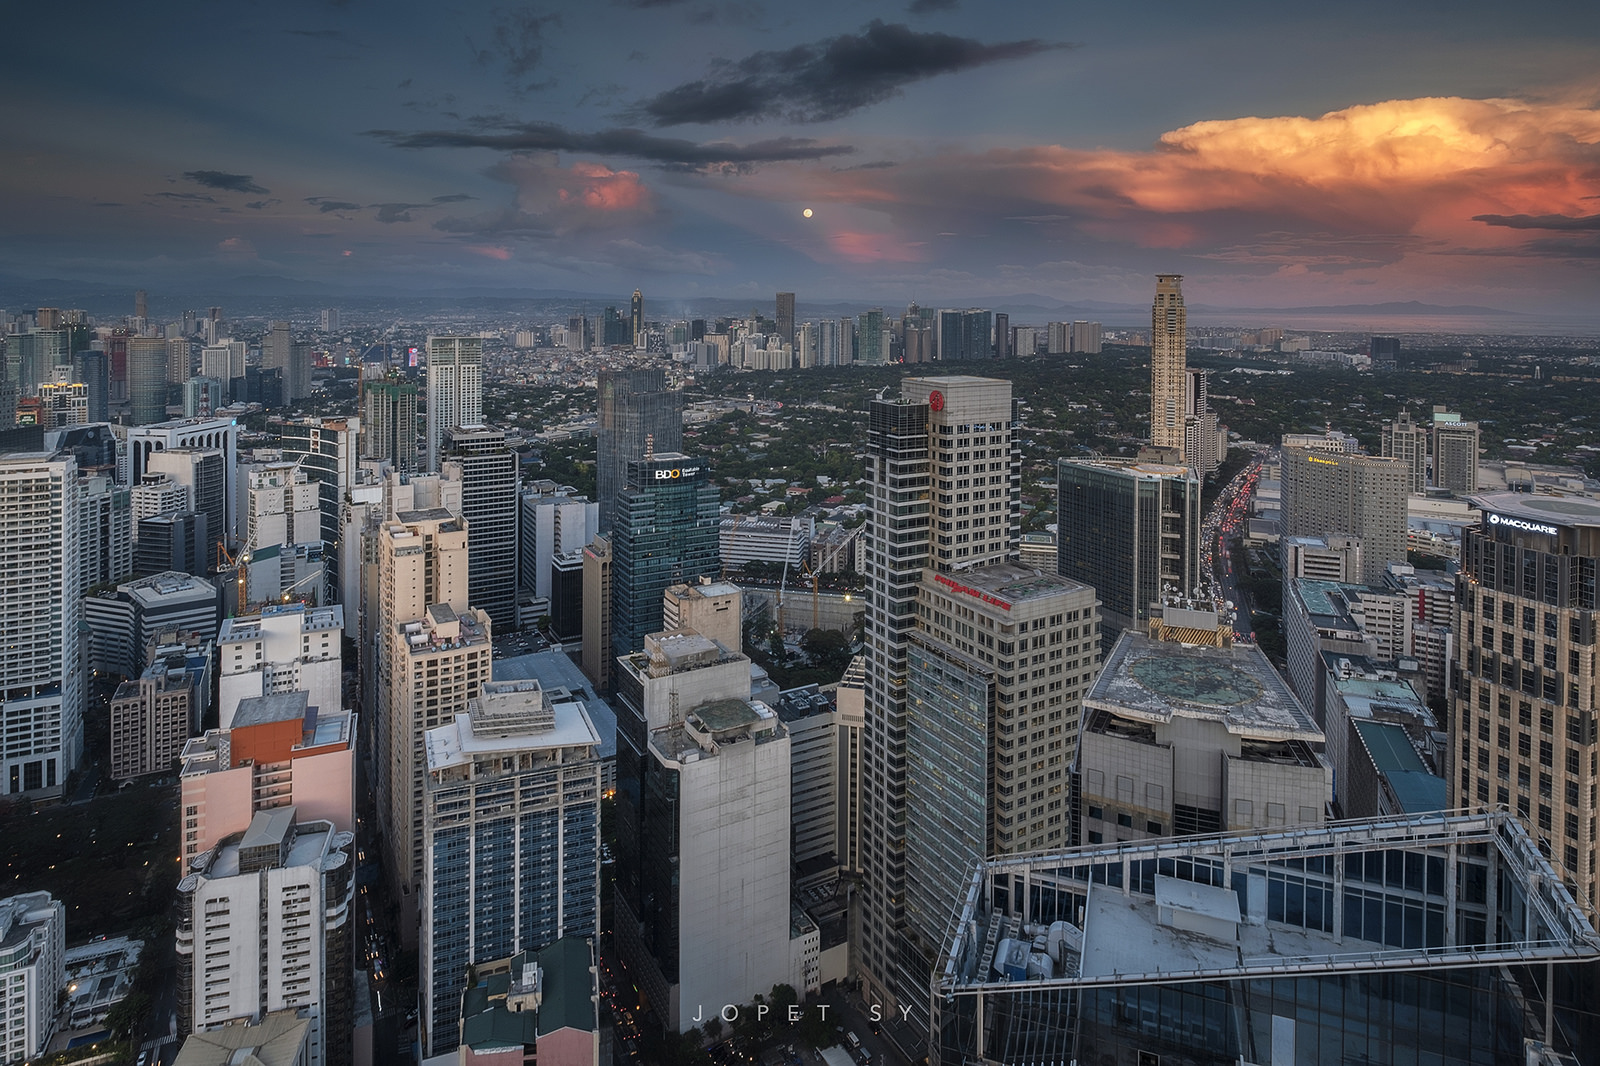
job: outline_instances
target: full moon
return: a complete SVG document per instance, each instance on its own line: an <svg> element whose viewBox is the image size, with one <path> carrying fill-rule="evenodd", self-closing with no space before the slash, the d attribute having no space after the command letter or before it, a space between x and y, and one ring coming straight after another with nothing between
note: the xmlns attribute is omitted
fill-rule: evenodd
<svg viewBox="0 0 1600 1066"><path fill-rule="evenodd" d="M809 218L813 217L813 210L810 208L805 208L802 213L804 218Z"/></svg>

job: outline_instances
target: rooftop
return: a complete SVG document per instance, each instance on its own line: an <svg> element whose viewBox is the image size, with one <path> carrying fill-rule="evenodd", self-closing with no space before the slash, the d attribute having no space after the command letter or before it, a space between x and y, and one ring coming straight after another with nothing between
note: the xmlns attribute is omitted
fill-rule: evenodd
<svg viewBox="0 0 1600 1066"><path fill-rule="evenodd" d="M517 752L555 749L587 745L600 746L600 736L581 702L568 701L553 704L554 726L547 731L498 734L477 731L474 727L473 713L469 711L456 715L453 722L427 731L425 737L427 765L430 773L468 764L480 757Z"/></svg>
<svg viewBox="0 0 1600 1066"><path fill-rule="evenodd" d="M1540 525L1554 525L1570 527L1600 527L1600 499L1582 496L1552 496L1507 492L1470 496L1471 502L1482 510L1484 523L1495 526L1502 517L1510 517Z"/></svg>
<svg viewBox="0 0 1600 1066"><path fill-rule="evenodd" d="M559 702L558 690L563 690L582 703L600 738L600 758L605 759L616 755L616 716L609 704L592 693L589 679L563 650L551 649L545 651L501 659L494 663L493 676L498 681L535 677L555 701Z"/></svg>
<svg viewBox="0 0 1600 1066"><path fill-rule="evenodd" d="M925 578L951 591L978 595L984 602L1007 609L1046 597L1070 592L1091 591L1087 585L1059 574L1010 563L1001 563L967 570L954 577L933 571L925 571Z"/></svg>
<svg viewBox="0 0 1600 1066"><path fill-rule="evenodd" d="M1420 814L1446 810L1447 801L1447 781L1432 773L1413 745L1403 726L1396 723L1356 719L1353 724L1376 769L1383 774L1405 814Z"/></svg>
<svg viewBox="0 0 1600 1066"><path fill-rule="evenodd" d="M1324 736L1262 652L1252 644L1221 648L1157 642L1134 632L1122 634L1084 700L1085 711L1105 710L1122 718L1167 724L1175 717L1207 718L1220 720L1229 732L1246 737L1323 742Z"/></svg>
<svg viewBox="0 0 1600 1066"><path fill-rule="evenodd" d="M308 715L308 693L301 691L293 691L254 697L245 697L240 700L232 722L234 728L294 720L303 721Z"/></svg>
<svg viewBox="0 0 1600 1066"><path fill-rule="evenodd" d="M215 1029L191 1033L185 1040L172 1066L292 1066L302 1060L302 1053L308 1044L311 1021L296 1010L287 1009L266 1014L259 1022L232 1022Z"/></svg>

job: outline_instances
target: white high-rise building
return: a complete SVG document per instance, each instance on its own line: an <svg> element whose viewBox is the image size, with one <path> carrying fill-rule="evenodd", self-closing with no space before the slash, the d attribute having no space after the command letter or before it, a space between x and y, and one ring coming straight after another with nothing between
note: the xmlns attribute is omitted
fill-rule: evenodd
<svg viewBox="0 0 1600 1066"><path fill-rule="evenodd" d="M331 714L341 709L343 606L309 607L299 602L265 606L258 615L238 616L224 620L218 636L219 728L229 729L241 699L294 691L306 691L309 705Z"/></svg>
<svg viewBox="0 0 1600 1066"><path fill-rule="evenodd" d="M1157 287L1152 309L1151 360L1151 408L1150 429L1152 446L1174 450L1180 462L1185 459L1186 341L1186 313L1181 287L1182 276L1174 274L1157 274Z"/></svg>
<svg viewBox="0 0 1600 1066"><path fill-rule="evenodd" d="M427 470L437 472L445 431L458 426L478 426L482 424L482 342L480 338L436 336L428 338L427 403Z"/></svg>
<svg viewBox="0 0 1600 1066"><path fill-rule="evenodd" d="M138 486L149 466L149 456L154 452L177 449L218 450L222 452L225 475L225 528L221 531L209 530L208 535L225 538L231 543L236 536L239 462L238 445L239 426L234 419L213 417L169 421L128 428L112 427L119 435L126 434L127 448L118 458L118 480L125 485Z"/></svg>
<svg viewBox="0 0 1600 1066"><path fill-rule="evenodd" d="M74 459L41 453L0 454L0 561L0 629L6 645L0 669L0 793L59 792L82 755L86 665L82 631L81 560L82 485Z"/></svg>
<svg viewBox="0 0 1600 1066"><path fill-rule="evenodd" d="M267 1012L305 1008L312 1023L311 1052L307 1066L332 1066L350 1063L353 1010L352 904L354 888L353 835L326 821L297 822L297 808L291 805L257 812L240 838L228 840L194 860L193 871L178 884L179 1033L206 1031L234 1021L259 1021Z"/></svg>
<svg viewBox="0 0 1600 1066"><path fill-rule="evenodd" d="M309 479L298 463L272 463L250 472L244 541L244 547L251 552L277 545L291 545L322 540L322 521L319 485Z"/></svg>
<svg viewBox="0 0 1600 1066"><path fill-rule="evenodd" d="M58 1014L58 998L66 988L65 961L64 905L45 892L34 892L0 900L0 1062L16 1063L43 1055L55 1031Z"/></svg>

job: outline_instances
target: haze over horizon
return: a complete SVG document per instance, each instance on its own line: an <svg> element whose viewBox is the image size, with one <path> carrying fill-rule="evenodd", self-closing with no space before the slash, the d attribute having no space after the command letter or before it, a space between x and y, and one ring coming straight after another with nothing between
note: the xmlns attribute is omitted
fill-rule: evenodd
<svg viewBox="0 0 1600 1066"><path fill-rule="evenodd" d="M549 289L759 299L790 289L804 302L976 303L1036 292L1056 300L1148 305L1152 273L1182 272L1190 304L1227 308L1300 308L1416 301L1551 316L1583 312L1594 303L1600 236L1600 8L1561 2L1521 11L1484 3L1392 7L1364 2L1302 12L1264 3L1077 10L1053 4L920 0L905 4L815 3L803 11L747 0L639 0L447 9L304 0L239 11L186 2L104 9L91 21L59 7L15 11L12 38L56 46L19 48L0 74L11 156L0 172L0 276L176 291L261 277L334 293L427 293Z"/></svg>

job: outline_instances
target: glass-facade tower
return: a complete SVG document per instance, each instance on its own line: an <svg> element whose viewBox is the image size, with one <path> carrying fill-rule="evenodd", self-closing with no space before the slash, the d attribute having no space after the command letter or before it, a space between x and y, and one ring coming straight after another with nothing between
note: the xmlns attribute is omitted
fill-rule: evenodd
<svg viewBox="0 0 1600 1066"><path fill-rule="evenodd" d="M669 586L719 574L720 494L703 462L675 452L629 463L627 486L618 496L612 537L612 641L615 654L627 654L642 649L645 636L663 629L663 594Z"/></svg>

